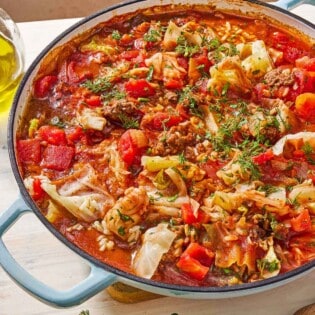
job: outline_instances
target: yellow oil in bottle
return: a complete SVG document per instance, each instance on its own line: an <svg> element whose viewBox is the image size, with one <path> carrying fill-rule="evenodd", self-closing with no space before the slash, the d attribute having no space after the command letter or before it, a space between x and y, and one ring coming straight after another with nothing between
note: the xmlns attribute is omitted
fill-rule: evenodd
<svg viewBox="0 0 315 315"><path fill-rule="evenodd" d="M13 98L21 77L20 70L21 64L20 57L17 53L13 44L9 39L0 33L0 114L7 112L11 106Z"/></svg>

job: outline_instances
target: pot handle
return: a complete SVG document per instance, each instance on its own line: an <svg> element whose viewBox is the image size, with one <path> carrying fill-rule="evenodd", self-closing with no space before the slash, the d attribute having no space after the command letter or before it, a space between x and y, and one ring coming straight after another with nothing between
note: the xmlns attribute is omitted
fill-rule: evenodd
<svg viewBox="0 0 315 315"><path fill-rule="evenodd" d="M279 0L277 1L270 4L272 4L278 7L289 10L294 9L294 8L299 6L303 4L309 4L314 5L314 0Z"/></svg>
<svg viewBox="0 0 315 315"><path fill-rule="evenodd" d="M0 216L0 264L10 277L21 287L40 300L55 307L68 307L80 304L111 284L116 281L117 276L102 269L90 263L90 273L84 280L75 286L67 290L59 291L48 286L35 278L17 263L15 259L11 255L2 240L2 236L19 217L28 212L32 212L20 196L6 211L4 211Z"/></svg>

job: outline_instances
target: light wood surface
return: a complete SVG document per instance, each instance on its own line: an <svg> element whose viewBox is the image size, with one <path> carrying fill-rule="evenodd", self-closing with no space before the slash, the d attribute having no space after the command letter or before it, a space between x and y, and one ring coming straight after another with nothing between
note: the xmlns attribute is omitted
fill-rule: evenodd
<svg viewBox="0 0 315 315"><path fill-rule="evenodd" d="M292 314L300 308L315 302L315 270L292 283L265 292L245 297L214 300L194 300L165 297L142 302L135 304L123 304L113 300L105 290L81 305L67 309L55 309L40 302L25 292L14 283L0 267L0 315L44 315L49 314L78 315L83 310L90 310L90 315L137 314L149 315L160 314L170 315L175 313L179 315L190 314L210 314L239 315L248 314L263 315L267 314L278 315L285 315ZM4 237L5 243L17 261L32 274L46 283L58 289L67 289L82 280L88 273L88 267L86 263L57 240L45 229L35 215L29 214L21 218L7 233ZM26 63L29 64L49 41L77 20L73 19L22 23L19 24L26 48ZM18 188L12 173L5 143L3 138L5 133L6 117L0 117L1 128L0 139L0 212L8 208L18 196ZM295 12L306 17L315 17L315 7L304 6L299 8Z"/></svg>

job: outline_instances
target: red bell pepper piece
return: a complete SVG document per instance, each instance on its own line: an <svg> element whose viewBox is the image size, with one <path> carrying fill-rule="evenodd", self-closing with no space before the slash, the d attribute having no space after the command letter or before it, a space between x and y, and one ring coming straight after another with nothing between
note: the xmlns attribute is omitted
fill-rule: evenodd
<svg viewBox="0 0 315 315"><path fill-rule="evenodd" d="M126 91L130 96L135 98L153 96L155 93L155 89L147 80L143 79L136 80L134 79L130 79L129 81L125 83L125 89Z"/></svg>
<svg viewBox="0 0 315 315"><path fill-rule="evenodd" d="M52 89L55 84L56 84L58 80L57 76L51 75L47 75L37 80L34 85L34 96L38 98L43 98L47 97L49 93Z"/></svg>
<svg viewBox="0 0 315 315"><path fill-rule="evenodd" d="M25 140L19 140L17 143L17 149L18 157L21 162L25 164L37 164L40 162L41 158L41 153L40 140L38 139L27 139Z"/></svg>
<svg viewBox="0 0 315 315"><path fill-rule="evenodd" d="M293 231L297 232L301 232L310 231L312 228L312 224L308 209L304 209L298 216L293 218L290 220L291 226Z"/></svg>
<svg viewBox="0 0 315 315"><path fill-rule="evenodd" d="M315 70L315 58L310 58L306 56L302 57L304 58L300 58L295 61L295 63L296 67L304 69L308 71L314 72Z"/></svg>
<svg viewBox="0 0 315 315"><path fill-rule="evenodd" d="M49 144L58 145L66 145L67 143L66 135L64 130L59 128L55 126L47 125L43 125L45 126L40 127L38 131L38 134L41 139L48 142Z"/></svg>
<svg viewBox="0 0 315 315"><path fill-rule="evenodd" d="M75 152L74 148L62 145L57 146L55 145L48 145L44 151L43 154L43 158L41 164L43 167L54 170L61 171L68 169L70 166L75 153Z"/></svg>

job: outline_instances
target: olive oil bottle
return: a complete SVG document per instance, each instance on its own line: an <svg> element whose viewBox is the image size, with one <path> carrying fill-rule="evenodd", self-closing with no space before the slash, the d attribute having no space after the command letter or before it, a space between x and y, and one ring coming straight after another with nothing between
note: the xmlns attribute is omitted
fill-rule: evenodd
<svg viewBox="0 0 315 315"><path fill-rule="evenodd" d="M21 76L21 69L22 65L20 56L16 50L14 45L11 40L0 32L0 113L4 113L8 111L11 105L13 97L19 83Z"/></svg>

